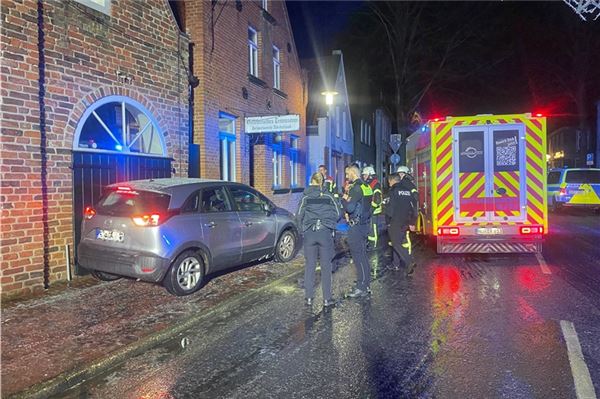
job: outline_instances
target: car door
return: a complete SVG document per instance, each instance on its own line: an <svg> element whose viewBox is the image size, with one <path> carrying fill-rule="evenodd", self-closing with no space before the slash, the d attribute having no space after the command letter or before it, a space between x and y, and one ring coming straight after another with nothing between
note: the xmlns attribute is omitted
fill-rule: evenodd
<svg viewBox="0 0 600 399"><path fill-rule="evenodd" d="M276 236L277 220L275 214L265 211L266 200L257 192L249 187L238 185L233 185L228 187L240 219L242 232L242 258L243 262L249 262L260 258L273 252L275 246Z"/></svg>
<svg viewBox="0 0 600 399"><path fill-rule="evenodd" d="M203 188L200 199L200 221L202 226L204 241L212 255L212 261L213 269L222 269L234 266L240 263L242 250L242 231L239 217L233 206L225 188L222 185Z"/></svg>

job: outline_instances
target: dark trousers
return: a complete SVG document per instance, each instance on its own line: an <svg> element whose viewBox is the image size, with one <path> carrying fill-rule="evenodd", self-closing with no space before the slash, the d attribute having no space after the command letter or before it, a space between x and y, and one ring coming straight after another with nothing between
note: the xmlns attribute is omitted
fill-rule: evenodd
<svg viewBox="0 0 600 399"><path fill-rule="evenodd" d="M328 300L332 298L332 260L334 256L334 242L332 230L325 228L318 231L307 230L304 234L304 254L306 262L304 282L306 298L313 298L315 287L314 285L317 260L318 258L321 268L321 281L323 293L323 299Z"/></svg>
<svg viewBox="0 0 600 399"><path fill-rule="evenodd" d="M413 262L412 249L412 244L410 238L410 232L406 226L400 227L388 226L388 232L390 240L392 244L393 252L393 256L392 265L395 267L400 267L402 262L406 268Z"/></svg>
<svg viewBox="0 0 600 399"><path fill-rule="evenodd" d="M370 265L366 253L366 247L370 226L369 224L357 224L349 228L347 241L349 246L352 258L356 268L357 278L357 288L364 291L368 289L370 285Z"/></svg>

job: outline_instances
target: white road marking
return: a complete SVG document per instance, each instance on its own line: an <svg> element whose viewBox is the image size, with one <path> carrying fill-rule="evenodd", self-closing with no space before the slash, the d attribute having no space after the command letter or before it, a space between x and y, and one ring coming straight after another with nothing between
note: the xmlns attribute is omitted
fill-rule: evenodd
<svg viewBox="0 0 600 399"><path fill-rule="evenodd" d="M540 265L541 269L544 274L552 274L552 273L543 257L541 253L536 253L536 258L538 261Z"/></svg>
<svg viewBox="0 0 600 399"><path fill-rule="evenodd" d="M577 399L597 399L591 377L583 355L578 337L573 323L569 321L561 320L560 323L563 335L567 344L568 356L575 385Z"/></svg>

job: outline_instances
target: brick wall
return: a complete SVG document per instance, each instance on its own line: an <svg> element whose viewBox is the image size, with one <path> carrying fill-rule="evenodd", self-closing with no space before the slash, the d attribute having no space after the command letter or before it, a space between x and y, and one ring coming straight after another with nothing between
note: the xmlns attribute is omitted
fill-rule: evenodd
<svg viewBox="0 0 600 399"><path fill-rule="evenodd" d="M236 116L236 181L249 184L252 173L254 186L281 206L294 211L302 193L291 193L275 194L272 185L273 177L271 135L248 135L244 133L244 117L283 114L300 114L300 131L292 133L299 137L299 160L298 181L301 186L305 183L306 136L305 131L305 115L307 96L304 76L299 63L284 1L269 1L268 8L269 15L264 14L259 1L242 1L240 11L235 2L218 2L198 1L186 3L186 22L187 30L194 45L194 74L200 78L200 85L195 89L194 124L194 141L201 147L201 177L220 178L220 162L218 120L219 111ZM259 46L259 79L264 83L253 81L248 77L248 26L257 30ZM273 44L280 48L281 68L281 90L285 95L278 94L273 88L273 72L272 49ZM291 134L283 134L284 163L283 188L290 189L289 143ZM254 168L250 168L250 151L254 153ZM248 94L247 100L241 95L245 88Z"/></svg>
<svg viewBox="0 0 600 399"><path fill-rule="evenodd" d="M36 0L8 0L1 3L2 19L0 38L2 44L1 87L1 183L2 223L0 234L0 251L2 255L0 282L3 297L21 294L42 289L44 282L44 263L49 265L49 282L66 279L65 245L73 245L72 152L75 129L88 104L108 95L124 95L136 100L152 113L164 134L168 153L178 174L187 175L187 76L183 67L187 66L187 37L180 34L166 0L133 1L127 0L111 0L110 17L71 0L43 1L43 19L45 70L45 89L47 205L44 209L42 190L42 166L39 100L38 8ZM117 70L128 75L133 79L126 83L118 79ZM44 211L47 216L47 242L44 243ZM180 134L184 144L180 148Z"/></svg>

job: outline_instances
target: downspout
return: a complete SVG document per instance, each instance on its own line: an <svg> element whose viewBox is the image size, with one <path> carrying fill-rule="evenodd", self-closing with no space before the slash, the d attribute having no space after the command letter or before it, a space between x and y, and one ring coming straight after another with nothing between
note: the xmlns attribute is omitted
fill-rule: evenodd
<svg viewBox="0 0 600 399"><path fill-rule="evenodd" d="M39 73L38 82L38 96L40 120L39 126L40 132L41 177L42 203L43 241L43 270L44 288L48 290L49 286L50 269L49 264L49 235L48 212L48 195L47 172L47 147L46 124L45 101L45 52L44 15L44 7L43 0L37 0L37 7L38 49L38 69Z"/></svg>

